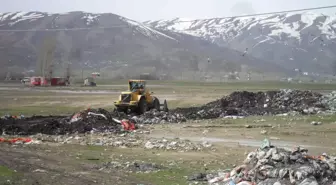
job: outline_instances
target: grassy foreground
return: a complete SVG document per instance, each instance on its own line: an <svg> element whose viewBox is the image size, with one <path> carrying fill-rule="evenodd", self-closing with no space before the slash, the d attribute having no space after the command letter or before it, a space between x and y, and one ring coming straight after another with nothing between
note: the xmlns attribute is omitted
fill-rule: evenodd
<svg viewBox="0 0 336 185"><path fill-rule="evenodd" d="M284 143L291 147L295 145L307 145L310 151L317 155L326 152L331 155L336 154L336 115L326 116L316 115L314 116L254 116L242 119L220 119L200 121L190 121L184 124L160 125L148 126L151 132L147 138L160 138L179 137L195 141L201 141L205 138L218 140L214 144L216 151L196 151L186 152L155 150L146 150L142 148L117 148L102 146L86 146L52 143L40 145L27 145L15 147L0 143L0 184L17 184L21 185L44 184L107 184L182 185L189 184L185 177L196 172L205 172L209 170L227 169L241 163L248 152L255 149L264 138L271 138L272 142ZM118 93L127 88L126 81L105 83L93 88L76 86L67 87L33 88L4 84L0 85L0 116L5 114L22 115L52 115L69 114L90 107L96 108L101 107L109 110L113 110L113 101L118 97ZM237 90L258 91L284 89L302 89L328 92L336 89L336 84L294 84L275 82L258 82L248 83L244 82L232 83L167 82L148 81L149 88L161 99L167 99L170 108L179 107L185 107L207 103ZM166 168L158 172L152 173L129 173L112 169L108 171L98 169L105 163L111 161L117 161L121 163L136 161L161 164ZM314 126L309 123L313 121L321 121L322 125ZM250 142L256 145L251 146L241 145L245 142ZM52 183L57 179L59 183Z"/></svg>

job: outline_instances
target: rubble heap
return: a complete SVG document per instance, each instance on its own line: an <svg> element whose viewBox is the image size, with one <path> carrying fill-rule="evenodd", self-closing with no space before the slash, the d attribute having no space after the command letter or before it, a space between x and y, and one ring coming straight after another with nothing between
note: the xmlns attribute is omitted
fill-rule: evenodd
<svg viewBox="0 0 336 185"><path fill-rule="evenodd" d="M3 134L14 135L31 135L39 133L43 134L54 135L62 135L76 133L85 133L89 132L93 130L100 132L119 132L121 129L121 125L111 121L111 115L106 110L102 109L93 109L89 110L86 110L68 117L64 116L33 116L28 118L16 119L12 118L8 119L0 119L0 129ZM77 118L75 120L71 119L75 117ZM87 114L90 112L92 114Z"/></svg>
<svg viewBox="0 0 336 185"><path fill-rule="evenodd" d="M35 116L27 118L19 118L19 119L7 116L0 119L0 129L4 134L13 135L33 135L38 133L52 135L62 135L76 133L85 133L93 131L98 132L110 132L114 133L122 131L123 126L119 121L124 119L131 120L131 122L139 124L173 123L185 122L187 120L183 115L175 113L161 112L154 110L147 112L143 115L127 115L123 113L112 112L102 109L87 109L69 116Z"/></svg>
<svg viewBox="0 0 336 185"><path fill-rule="evenodd" d="M328 112L333 114L336 113L336 91L334 91L328 94L323 97L322 102L324 104L328 107Z"/></svg>
<svg viewBox="0 0 336 185"><path fill-rule="evenodd" d="M186 122L187 120L184 115L177 113L173 113L161 111L158 111L154 109L147 112L142 115L138 115L130 116L129 119L134 120L134 122L142 124L156 124L161 123L159 124L170 123L175 123Z"/></svg>
<svg viewBox="0 0 336 185"><path fill-rule="evenodd" d="M301 185L308 184L316 184L324 185L336 183L336 171L335 167L336 163L336 158L325 154L316 157L308 154L308 150L300 148L299 147L293 150L271 146L268 140L265 140L262 147L248 154L243 165L237 167L230 172L224 173L219 173L214 176L211 174L205 175L210 184L226 185L233 181L233 184L249 184L254 183L258 185L277 184L297 184Z"/></svg>
<svg viewBox="0 0 336 185"><path fill-rule="evenodd" d="M184 108L180 108L173 110L173 112L182 114L188 119L210 119L233 115L244 116L255 115L280 114L295 111L304 114L315 114L328 108L322 100L324 98L321 94L310 91L290 90L281 90L279 91L253 92L241 91L233 92L233 93L218 100L211 102L200 107Z"/></svg>

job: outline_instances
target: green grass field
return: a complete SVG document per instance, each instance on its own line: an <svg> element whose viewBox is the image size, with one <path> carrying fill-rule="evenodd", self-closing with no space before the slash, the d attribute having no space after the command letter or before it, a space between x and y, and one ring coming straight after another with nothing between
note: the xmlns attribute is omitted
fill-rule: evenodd
<svg viewBox="0 0 336 185"><path fill-rule="evenodd" d="M36 87L32 88L15 85L2 84L0 92L0 115L7 114L11 114L18 115L22 114L27 116L35 114L45 115L54 114L68 114L89 107L96 107L105 108L111 110L114 108L113 103L118 97L118 93L127 89L127 81L115 81L109 84L99 85L96 87L81 87L77 85L66 87ZM161 99L167 99L170 108L194 106L203 104L221 97L235 91L260 91L284 89L299 89L319 91L324 92L328 92L336 89L336 84L294 84L279 82L257 82L251 83L243 82L221 83L184 82L160 81L148 81L147 84L151 91Z"/></svg>

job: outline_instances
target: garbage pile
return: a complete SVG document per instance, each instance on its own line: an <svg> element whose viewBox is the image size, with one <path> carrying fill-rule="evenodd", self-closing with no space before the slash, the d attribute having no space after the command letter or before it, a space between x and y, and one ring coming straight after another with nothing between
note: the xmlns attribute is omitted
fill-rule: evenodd
<svg viewBox="0 0 336 185"><path fill-rule="evenodd" d="M228 172L220 173L216 175L212 174L203 175L199 175L201 181L202 180L207 179L210 184L223 185L235 184L237 185L254 184L259 185L278 184L288 185L286 184L313 185L328 185L336 183L336 172L335 168L336 162L336 158L323 154L320 156L312 156L308 154L308 150L299 147L292 150L272 146L267 139L264 142L262 147L253 152L249 153L244 161L244 164L239 166ZM196 180L194 175L192 179Z"/></svg>
<svg viewBox="0 0 336 185"><path fill-rule="evenodd" d="M324 95L322 102L323 104L327 105L328 109L328 112L333 114L336 113L336 91L334 91L326 95Z"/></svg>
<svg viewBox="0 0 336 185"><path fill-rule="evenodd" d="M261 115L272 115L281 114L294 111L303 114L315 114L321 111L327 110L328 106L324 103L322 94L316 93L311 91L289 90L281 90L279 91L253 92L241 91L233 92L233 93L218 100L211 102L200 107L184 108L180 108L173 110L173 112L182 114L188 119L210 119L234 115L240 116Z"/></svg>
<svg viewBox="0 0 336 185"><path fill-rule="evenodd" d="M14 135L33 135L38 133L52 135L61 135L77 133L98 132L112 132L131 131L136 129L136 124L146 124L169 123L176 123L185 122L186 118L182 114L163 112L152 110L142 115L127 115L123 113L113 112L109 112L106 110L98 108L100 109L87 109L74 114L70 116L33 116L28 118L22 117L5 116L0 119L0 130L3 134Z"/></svg>
<svg viewBox="0 0 336 185"><path fill-rule="evenodd" d="M120 132L122 129L122 125L115 123L112 119L111 115L106 110L102 109L89 109L80 112L69 117L65 116L33 116L28 118L16 119L0 119L0 130L3 134L12 135L33 135L38 133L52 135L62 135L76 133L86 133L91 131L106 132Z"/></svg>
<svg viewBox="0 0 336 185"><path fill-rule="evenodd" d="M162 111L158 111L154 109L147 112L142 115L138 115L130 116L129 119L130 119L137 123L142 124L156 124L173 123L177 123L186 122L187 120L185 116L183 114L166 112Z"/></svg>

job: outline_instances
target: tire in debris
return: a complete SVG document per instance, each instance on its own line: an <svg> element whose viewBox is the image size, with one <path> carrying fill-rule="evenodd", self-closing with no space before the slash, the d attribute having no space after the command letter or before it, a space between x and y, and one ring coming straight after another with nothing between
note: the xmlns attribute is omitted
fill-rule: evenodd
<svg viewBox="0 0 336 185"><path fill-rule="evenodd" d="M139 102L138 107L138 112L137 110L138 114L142 114L146 112L147 110L147 103L144 97L142 97Z"/></svg>

